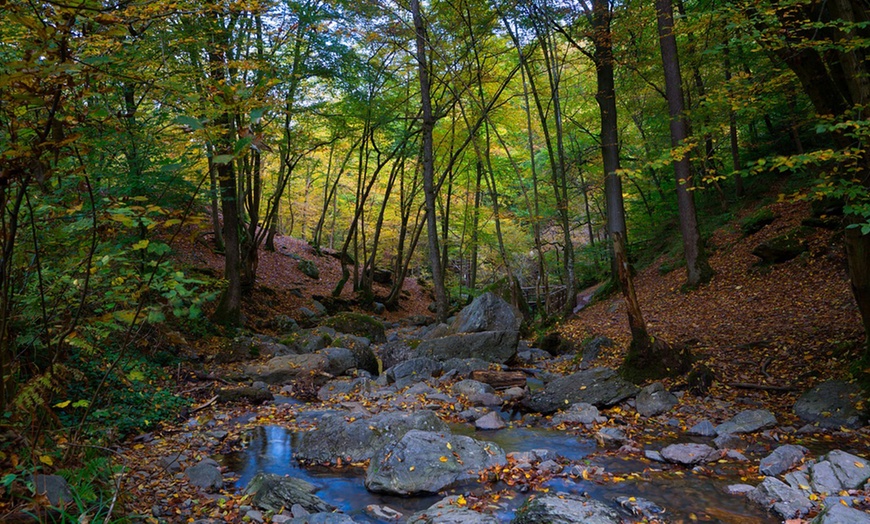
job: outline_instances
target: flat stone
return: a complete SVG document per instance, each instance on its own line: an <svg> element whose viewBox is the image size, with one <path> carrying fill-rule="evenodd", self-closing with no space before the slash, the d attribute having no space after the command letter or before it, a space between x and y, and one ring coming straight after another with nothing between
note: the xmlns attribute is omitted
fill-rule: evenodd
<svg viewBox="0 0 870 524"><path fill-rule="evenodd" d="M444 499L424 510L414 514L408 519L407 524L498 524L498 520L495 517L475 511L465 506L458 505L457 496L452 496Z"/></svg>
<svg viewBox="0 0 870 524"><path fill-rule="evenodd" d="M745 495L754 490L755 488L754 486L746 484L733 484L735 485L730 485L725 488L726 492L731 495Z"/></svg>
<svg viewBox="0 0 870 524"><path fill-rule="evenodd" d="M666 390L661 382L654 382L640 391L636 398L636 409L642 416L649 417L655 416L666 412L673 408L678 402L677 397Z"/></svg>
<svg viewBox="0 0 870 524"><path fill-rule="evenodd" d="M184 473L188 478L190 484L199 488L206 490L217 490L223 488L223 479L217 462L212 459L206 458L195 465L187 468Z"/></svg>
<svg viewBox="0 0 870 524"><path fill-rule="evenodd" d="M759 410L747 410L737 414L731 419L717 426L716 430L719 435L728 434L734 434L751 433L763 429L767 429L775 426L777 421L775 417L770 411L761 409Z"/></svg>
<svg viewBox="0 0 870 524"><path fill-rule="evenodd" d="M575 523L592 524L617 524L622 521L618 512L602 502L578 495L558 493L559 494L548 494L528 500L517 512L511 524L571 524Z"/></svg>
<svg viewBox="0 0 870 524"><path fill-rule="evenodd" d="M866 401L859 386L841 381L829 381L818 385L804 393L797 401L794 406L795 414L805 421L824 428L836 429L843 427L855 429L862 426L866 420L866 415L860 408L862 401Z"/></svg>
<svg viewBox="0 0 870 524"><path fill-rule="evenodd" d="M284 477L276 474L260 473L251 480L245 490L245 494L251 496L251 505L265 511L279 512L282 508L292 508L297 505L306 512L314 513L335 511L335 507L319 498L315 493L317 488L304 480L291 477Z"/></svg>
<svg viewBox="0 0 870 524"><path fill-rule="evenodd" d="M689 443L682 444L673 444L666 447L661 450L661 454L668 462L680 464L686 466L690 466L709 462L720 458L720 452L709 446L703 444Z"/></svg>
<svg viewBox="0 0 870 524"><path fill-rule="evenodd" d="M527 409L544 414L549 414L570 407L573 403L583 402L600 407L609 407L637 394L639 390L635 385L622 379L613 369L598 367L572 374L568 376L555 379L546 385L544 389L525 398L522 402Z"/></svg>
<svg viewBox="0 0 870 524"><path fill-rule="evenodd" d="M812 524L870 524L870 515L866 512L850 507L845 506L841 504L833 504L822 511L812 522Z"/></svg>
<svg viewBox="0 0 870 524"><path fill-rule="evenodd" d="M74 496L66 480L62 477L58 475L51 475L37 474L33 476L34 488L37 494L45 495L52 507L62 507L65 503L74 501Z"/></svg>
<svg viewBox="0 0 870 524"><path fill-rule="evenodd" d="M717 434L716 430L712 423L708 420L704 419L693 426L687 431L687 434L690 435L708 437L715 437Z"/></svg>
<svg viewBox="0 0 870 524"><path fill-rule="evenodd" d="M477 429L482 430L496 430L505 428L506 424L502 418L500 417L498 413L493 411L476 420L474 424Z"/></svg>
<svg viewBox="0 0 870 524"><path fill-rule="evenodd" d="M770 454L761 460L759 466L759 472L764 475L769 476L777 476L799 465L808 451L805 447L797 445L787 444L777 448Z"/></svg>
<svg viewBox="0 0 870 524"><path fill-rule="evenodd" d="M774 477L766 477L754 490L748 493L750 500L772 511L784 519L789 519L806 515L813 505L809 498L801 491L791 487Z"/></svg>
<svg viewBox="0 0 870 524"><path fill-rule="evenodd" d="M553 415L551 423L557 425L565 423L572 424L590 424L606 422L607 419L599 414L599 410L594 406L588 403L582 402L573 404L566 410Z"/></svg>

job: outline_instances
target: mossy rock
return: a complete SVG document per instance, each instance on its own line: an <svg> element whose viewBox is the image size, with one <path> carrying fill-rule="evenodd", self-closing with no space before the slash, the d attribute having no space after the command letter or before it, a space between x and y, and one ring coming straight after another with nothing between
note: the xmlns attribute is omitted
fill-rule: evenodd
<svg viewBox="0 0 870 524"><path fill-rule="evenodd" d="M740 228L745 237L756 233L768 225L774 222L778 217L768 208L762 208L746 217L741 221Z"/></svg>
<svg viewBox="0 0 870 524"><path fill-rule="evenodd" d="M339 332L368 338L373 343L382 343L386 342L386 338L384 324L370 316L364 314L348 312L344 312L331 317L326 320L321 324L332 328Z"/></svg>
<svg viewBox="0 0 870 524"><path fill-rule="evenodd" d="M309 277L313 279L319 279L319 270L314 262L307 260L302 259L297 264L297 268L304 274Z"/></svg>
<svg viewBox="0 0 870 524"><path fill-rule="evenodd" d="M758 245L753 249L752 254L760 258L762 263L774 264L785 262L794 258L808 250L805 241L806 232L804 228L796 228L784 234L773 238Z"/></svg>
<svg viewBox="0 0 870 524"><path fill-rule="evenodd" d="M244 387L240 388L230 388L217 390L217 400L221 403L244 402L256 405L269 401L274 400L274 396L269 390L252 387Z"/></svg>

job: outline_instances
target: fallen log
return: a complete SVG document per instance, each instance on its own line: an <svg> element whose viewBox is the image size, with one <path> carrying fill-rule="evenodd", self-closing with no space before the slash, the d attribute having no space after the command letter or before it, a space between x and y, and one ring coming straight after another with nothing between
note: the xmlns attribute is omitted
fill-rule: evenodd
<svg viewBox="0 0 870 524"><path fill-rule="evenodd" d="M506 371L484 370L476 370L471 373L471 379L488 384L496 389L506 389L512 387L524 387L526 384L526 374L521 371Z"/></svg>

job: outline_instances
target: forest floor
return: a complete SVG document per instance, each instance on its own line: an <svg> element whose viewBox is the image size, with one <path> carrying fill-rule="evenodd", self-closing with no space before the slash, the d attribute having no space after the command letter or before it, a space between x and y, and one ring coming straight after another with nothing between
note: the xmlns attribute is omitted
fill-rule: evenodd
<svg viewBox="0 0 870 524"><path fill-rule="evenodd" d="M790 411L798 393L825 380L848 377L863 339L858 311L850 291L840 233L816 228L807 240L808 252L790 261L770 267L759 267L751 251L755 245L797 226L810 212L804 203L779 203L770 205L778 220L750 237L743 237L737 225L724 226L712 236L710 262L716 273L712 281L691 292L680 291L685 272L679 269L661 275L658 268L663 259L638 273L636 283L640 304L652 335L689 346L696 360L707 365L717 377L707 397L682 397L679 429L661 419L659 431L664 437L705 418L720 421L742 407L761 406L777 414L780 426L800 426ZM126 469L122 501L125 511L148 515L146 522L159 522L151 516L153 507L170 508L160 519L180 522L209 517L223 521L242 521L246 498L236 491L225 489L218 496L205 495L187 484L182 473L169 473L155 466L161 457L182 451L195 459L235 449L243 440L241 433L192 439L188 435L192 417L127 442L122 449ZM284 237L277 239L276 252L261 252L256 290L244 307L248 326L254 332L268 332L268 320L281 313L298 318L299 307L312 307L312 297L329 295L342 270L336 257L318 256L306 242ZM618 294L594 302L555 328L576 342L603 334L617 343L603 350L596 364L618 368L628 344L628 328L624 303ZM175 387L198 403L192 415L200 425L247 416L252 424L293 424L284 408L260 408L251 416L251 406L205 405L217 383L203 383L200 378L180 382ZM431 293L414 278L408 278L399 310L385 312L383 318L391 323L413 315L430 315ZM191 236L175 247L180 261L221 274L223 260ZM299 257L315 261L320 271L320 279L307 278L297 267ZM630 435L638 419L615 410L603 414L623 420ZM209 339L193 342L195 352L204 353L220 351ZM219 375L227 370L208 363L205 371ZM563 359L557 372L569 372L573 361ZM389 289L378 284L375 292L384 296ZM666 387L678 385L682 379L666 380ZM352 298L349 284L341 296Z"/></svg>

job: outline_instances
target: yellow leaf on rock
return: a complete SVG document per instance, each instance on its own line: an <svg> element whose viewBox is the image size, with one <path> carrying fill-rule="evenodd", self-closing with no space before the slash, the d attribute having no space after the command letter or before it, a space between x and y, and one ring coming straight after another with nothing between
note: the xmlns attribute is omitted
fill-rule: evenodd
<svg viewBox="0 0 870 524"><path fill-rule="evenodd" d="M442 456L438 459L442 462L447 462L448 460L449 459L445 456Z"/></svg>
<svg viewBox="0 0 870 524"><path fill-rule="evenodd" d="M459 506L463 506L467 504L467 501L463 495L459 495L457 499L456 498L456 502Z"/></svg>

